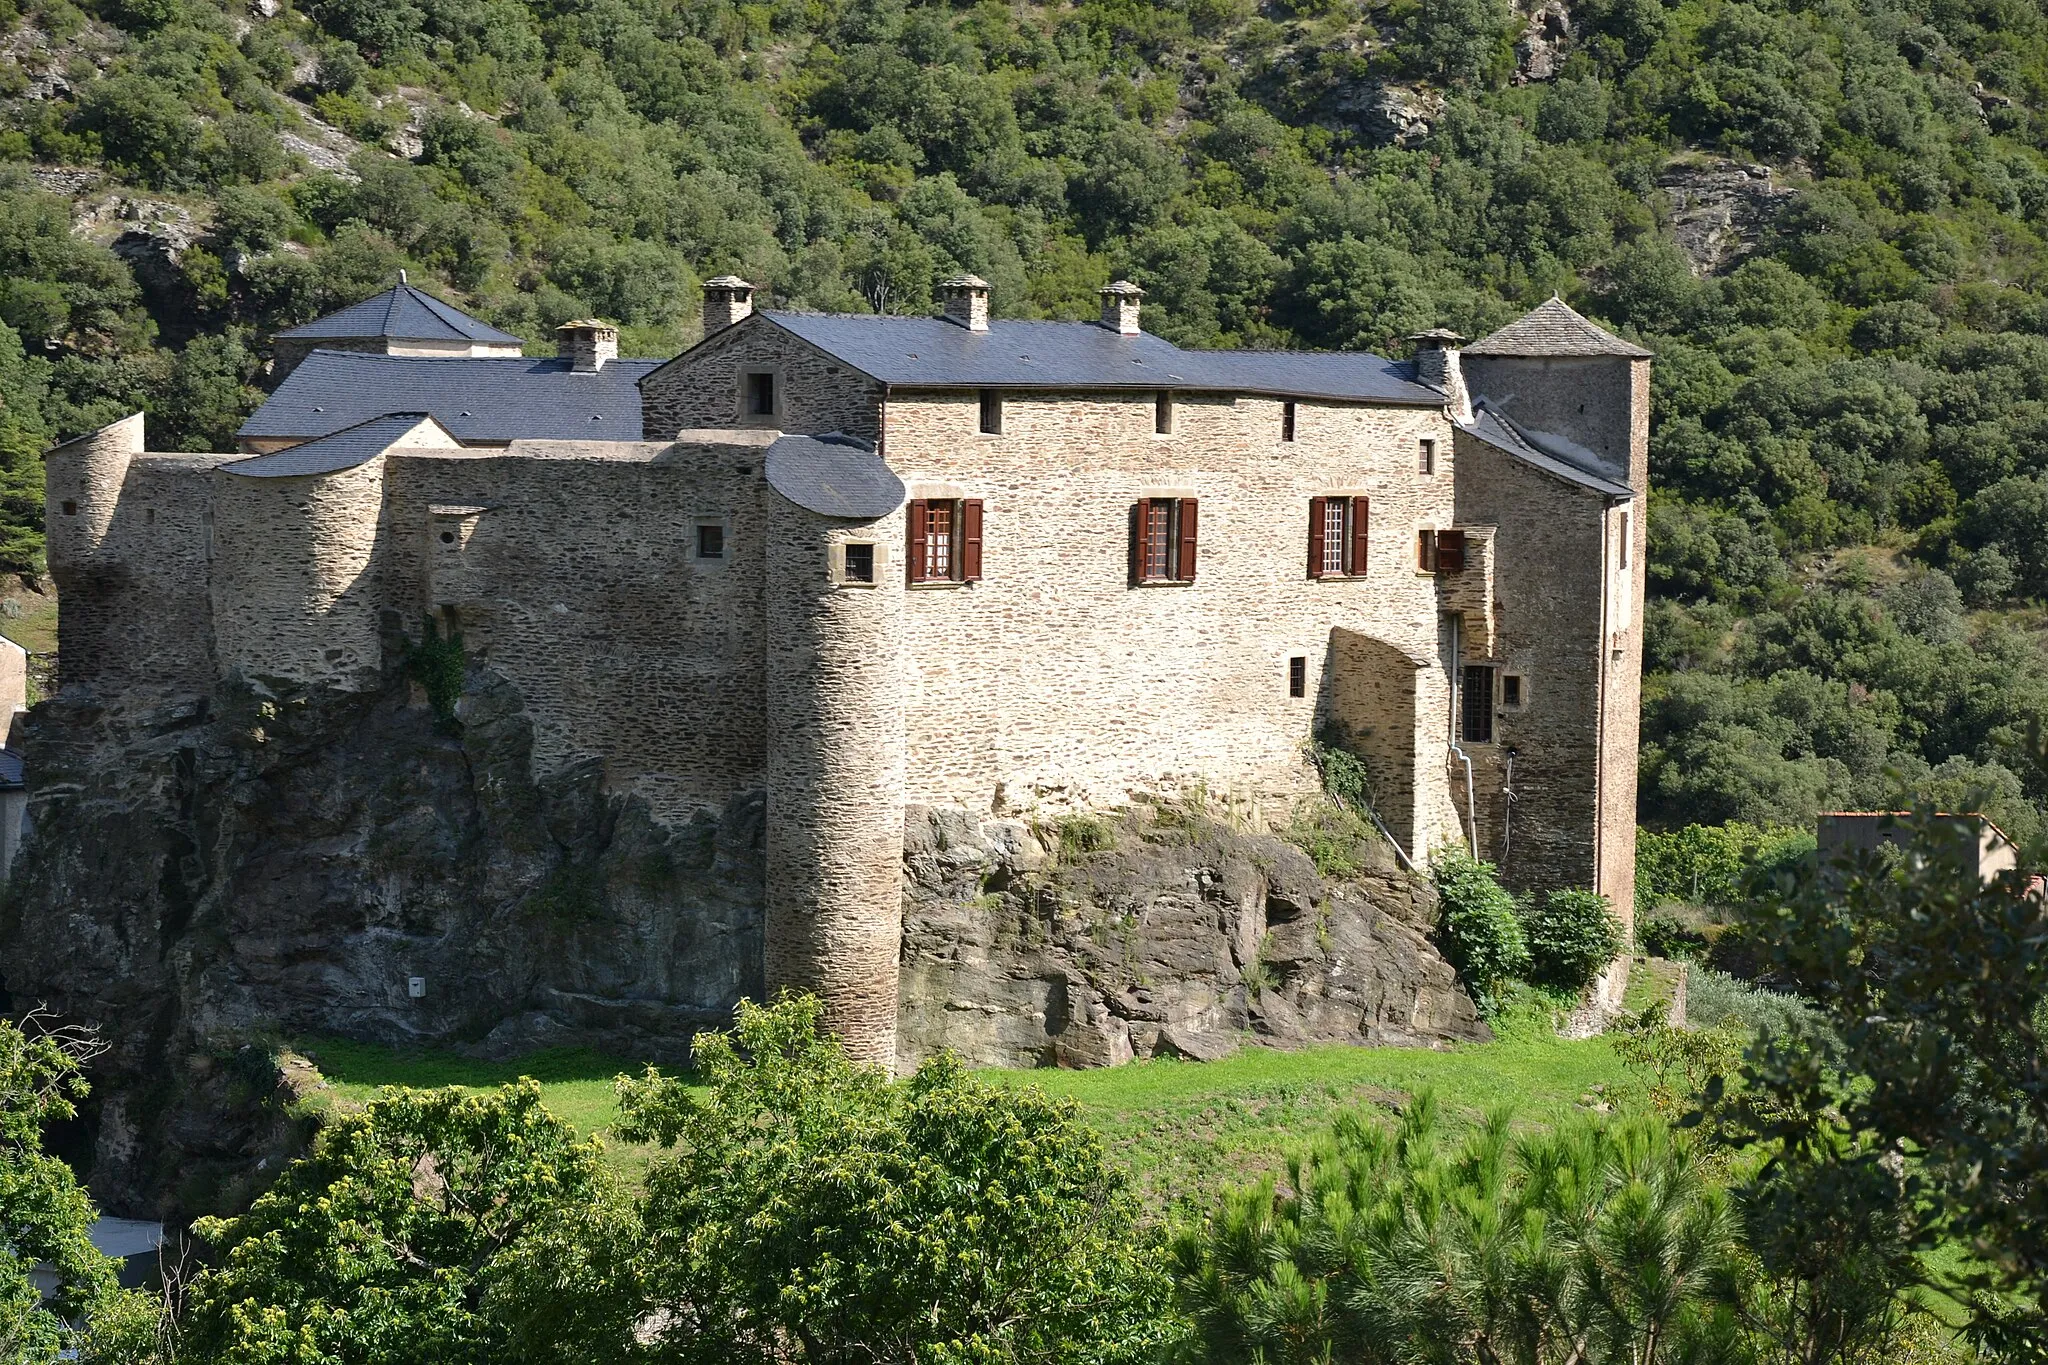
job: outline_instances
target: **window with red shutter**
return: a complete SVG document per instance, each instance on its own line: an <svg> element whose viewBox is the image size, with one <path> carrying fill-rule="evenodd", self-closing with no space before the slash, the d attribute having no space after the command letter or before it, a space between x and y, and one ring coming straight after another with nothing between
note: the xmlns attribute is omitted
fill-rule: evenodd
<svg viewBox="0 0 2048 1365"><path fill-rule="evenodd" d="M1325 563L1327 546L1326 537L1326 511L1329 500L1321 497L1313 497L1310 501L1310 516L1307 571L1310 578L1321 578L1326 572Z"/></svg>
<svg viewBox="0 0 2048 1365"><path fill-rule="evenodd" d="M1173 505L1171 499L1149 499L1146 504L1143 537L1141 577L1147 582L1166 581L1172 579L1171 564L1173 545L1171 522Z"/></svg>
<svg viewBox="0 0 2048 1365"><path fill-rule="evenodd" d="M959 578L966 582L979 582L982 575L983 501L970 499L960 502L960 527Z"/></svg>
<svg viewBox="0 0 2048 1365"><path fill-rule="evenodd" d="M1197 552L1198 500L1194 498L1178 499L1178 555L1173 576L1179 581L1190 582L1196 578Z"/></svg>
<svg viewBox="0 0 2048 1365"><path fill-rule="evenodd" d="M1462 530L1446 529L1437 532L1437 567L1440 572L1451 573L1462 572L1466 565L1466 543L1465 534Z"/></svg>
<svg viewBox="0 0 2048 1365"><path fill-rule="evenodd" d="M1368 551L1369 500L1365 495L1351 498L1350 548L1345 571L1350 575L1363 576L1368 572Z"/></svg>

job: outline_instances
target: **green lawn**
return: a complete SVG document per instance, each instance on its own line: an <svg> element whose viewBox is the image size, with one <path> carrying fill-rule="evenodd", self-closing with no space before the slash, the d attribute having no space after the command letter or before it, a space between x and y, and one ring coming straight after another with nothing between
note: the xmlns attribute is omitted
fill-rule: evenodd
<svg viewBox="0 0 2048 1365"><path fill-rule="evenodd" d="M1362 1104L1393 1107L1424 1086L1434 1088L1452 1116L1475 1118L1494 1106L1511 1105L1530 1122L1550 1122L1596 1091L1627 1081L1624 1068L1606 1040L1564 1041L1532 1027L1500 1042L1441 1050L1324 1046L1292 1053L1250 1047L1223 1062L1145 1061L1097 1071L987 1071L983 1078L1001 1085L1035 1085L1050 1094L1073 1099L1132 1173L1154 1208L1204 1206L1218 1188L1282 1166L1287 1151L1324 1130L1340 1111ZM603 1131L616 1117L612 1078L640 1064L588 1050L555 1050L507 1063L481 1062L445 1053L402 1051L335 1039L302 1043L340 1101L363 1104L383 1085L485 1087L530 1075L541 1082L548 1107L582 1132ZM611 1151L622 1172L635 1181L643 1176L653 1150L619 1143Z"/></svg>

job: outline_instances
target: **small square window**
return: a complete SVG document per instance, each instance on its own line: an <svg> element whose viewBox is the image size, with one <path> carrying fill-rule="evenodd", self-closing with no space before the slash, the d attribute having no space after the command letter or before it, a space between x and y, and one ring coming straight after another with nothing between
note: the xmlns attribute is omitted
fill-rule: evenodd
<svg viewBox="0 0 2048 1365"><path fill-rule="evenodd" d="M75 501L67 500L62 503L62 514L66 516L75 516L77 512L77 506Z"/></svg>
<svg viewBox="0 0 2048 1365"><path fill-rule="evenodd" d="M1297 415L1296 402L1289 400L1283 403L1281 441L1286 442L1293 442L1296 438L1296 419Z"/></svg>
<svg viewBox="0 0 2048 1365"><path fill-rule="evenodd" d="M848 542L843 547L843 580L847 582L870 584L875 581L875 546L871 543Z"/></svg>
<svg viewBox="0 0 2048 1365"><path fill-rule="evenodd" d="M1417 472L1424 475L1434 475L1436 467L1437 441L1432 438L1424 438L1419 443Z"/></svg>
<svg viewBox="0 0 2048 1365"><path fill-rule="evenodd" d="M1505 674L1501 680L1503 707L1518 708L1523 705L1523 676L1514 674Z"/></svg>
<svg viewBox="0 0 2048 1365"><path fill-rule="evenodd" d="M979 393L979 429L982 434L1000 435L1003 430L1003 401L1000 392L990 389L981 389Z"/></svg>
<svg viewBox="0 0 2048 1365"><path fill-rule="evenodd" d="M776 414L776 388L775 375L771 372L755 372L745 375L745 408L747 416L772 416Z"/></svg>
<svg viewBox="0 0 2048 1365"><path fill-rule="evenodd" d="M725 529L722 522L700 522L696 527L696 557L701 560L722 560L725 556Z"/></svg>
<svg viewBox="0 0 2048 1365"><path fill-rule="evenodd" d="M1288 684L1289 696L1293 698L1301 698L1305 696L1306 671L1306 656L1294 656L1289 659L1288 668Z"/></svg>

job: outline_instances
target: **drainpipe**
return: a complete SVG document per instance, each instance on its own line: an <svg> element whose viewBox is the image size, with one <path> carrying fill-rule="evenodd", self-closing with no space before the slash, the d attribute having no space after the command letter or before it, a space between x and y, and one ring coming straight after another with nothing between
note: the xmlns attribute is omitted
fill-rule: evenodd
<svg viewBox="0 0 2048 1365"><path fill-rule="evenodd" d="M1514 763L1517 756L1517 750L1511 746L1505 750L1505 771L1502 790L1504 799L1503 824L1500 848L1500 867L1504 876L1508 873L1511 845L1512 812L1517 796L1512 785Z"/></svg>

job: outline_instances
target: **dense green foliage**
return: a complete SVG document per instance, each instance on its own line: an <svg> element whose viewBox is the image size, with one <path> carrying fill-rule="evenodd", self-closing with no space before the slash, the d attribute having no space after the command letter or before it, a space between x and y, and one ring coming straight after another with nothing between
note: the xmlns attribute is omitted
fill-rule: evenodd
<svg viewBox="0 0 2048 1365"><path fill-rule="evenodd" d="M30 1015L26 1028L0 1018L0 1365L50 1365L75 1350L87 1361L140 1359L130 1348L126 1299L115 1283L115 1264L93 1246L87 1234L96 1213L68 1164L44 1150L44 1126L77 1115L76 1102L88 1094L80 1064L96 1050L91 1036L64 1030L45 1030L41 1016ZM46 1301L29 1273L42 1264L55 1279L55 1295Z"/></svg>
<svg viewBox="0 0 2048 1365"><path fill-rule="evenodd" d="M1826 1030L1765 1037L1754 1049L1720 1116L1737 1141L1761 1141L1777 1154L1752 1200L1772 1221L1781 1256L1865 1260L1874 1280L1897 1251L1961 1242L1976 1260L1964 1280L1980 1331L2031 1361L2048 1341L2048 1049L2040 1032L2048 1010L2048 939L2039 892L2017 871L1979 881L1974 824L1924 813L1913 818L1911 857L1871 857L1857 865L1781 877L1765 918L1764 942L1773 965L1811 999Z"/></svg>
<svg viewBox="0 0 2048 1365"><path fill-rule="evenodd" d="M1530 955L1514 895L1499 883L1493 866L1454 849L1440 850L1430 866L1439 899L1436 942L1485 1016L1499 1009L1506 989L1529 970Z"/></svg>
<svg viewBox="0 0 2048 1365"><path fill-rule="evenodd" d="M1587 988L1628 947L1626 934L1603 896L1587 890L1552 891L1522 907L1520 920L1529 956L1528 978L1533 984L1553 990L1576 993Z"/></svg>
<svg viewBox="0 0 2048 1365"><path fill-rule="evenodd" d="M819 1003L805 998L762 1009L743 1004L733 1034L701 1038L695 1052L701 1091L657 1073L622 1083L623 1133L673 1149L651 1172L643 1212L649 1305L658 1312L656 1359L679 1362L1026 1362L1138 1362L1153 1358L1173 1333L1165 1276L1138 1231L1136 1204L1098 1137L1078 1122L1074 1109L1033 1092L989 1088L974 1081L950 1057L929 1062L903 1084L850 1062L837 1042L819 1034Z"/></svg>
<svg viewBox="0 0 2048 1365"><path fill-rule="evenodd" d="M529 1079L480 1096L456 1090L388 1090L361 1112L333 1119L311 1155L293 1164L245 1215L196 1225L220 1259L191 1285L181 1325L180 1357L199 1361L467 1365L614 1360L635 1312L632 1214L592 1141L583 1141L541 1105L539 1085Z"/></svg>
<svg viewBox="0 0 2048 1365"><path fill-rule="evenodd" d="M220 447L248 405L268 334L384 285L399 266L533 342L575 313L619 319L629 351L670 351L691 338L698 280L735 269L787 306L922 311L940 274L968 268L993 281L999 315L1087 317L1096 285L1125 273L1149 288L1146 325L1182 343L1402 348L1405 332L1443 323L1477 334L1554 291L1657 350L1643 810L1654 826L1733 819L1806 823L1818 806L1890 804L1900 788L1985 803L2017 834L2031 833L2048 781L2025 738L2048 712L2034 619L2011 609L2048 593L2038 525L2048 506L2047 426L2048 20L2033 1L1594 0L1576 7L1556 79L1516 80L1521 19L1501 0L1180 0L1016 6L871 0L599 0L313 0L251 25L228 0L28 0L21 20L50 38L0 59L0 159L95 165L143 197L192 215L192 241L138 273L102 245L122 223L108 215L74 235L66 203L8 172L0 197L0 564L35 560L35 446L146 405L159 446ZM1738 180L1752 159L1776 176L1733 254L1701 274L1676 241L1662 184ZM1427 125L1398 145L1372 107L1419 84ZM314 168L287 135L348 151L349 174Z"/></svg>
<svg viewBox="0 0 2048 1365"><path fill-rule="evenodd" d="M1768 876L1805 858L1817 845L1811 830L1756 825L1733 821L1718 825L1690 824L1672 831L1638 830L1636 857L1636 897L1639 913L1672 901L1698 906L1728 907L1746 903L1748 881L1759 873Z"/></svg>

